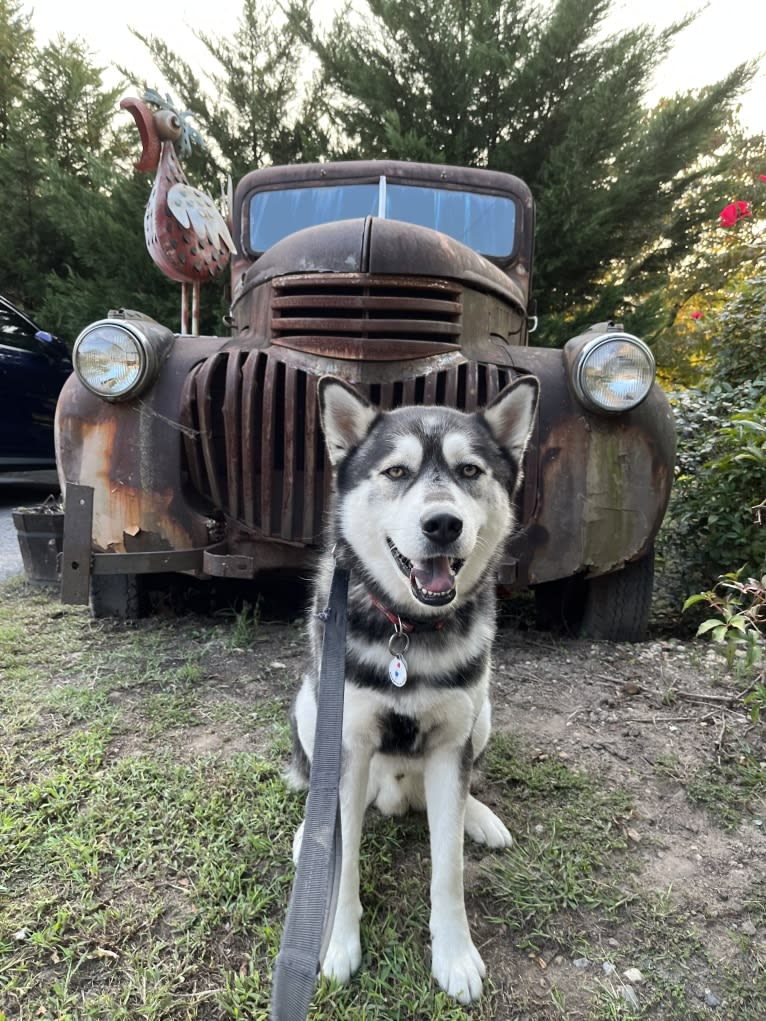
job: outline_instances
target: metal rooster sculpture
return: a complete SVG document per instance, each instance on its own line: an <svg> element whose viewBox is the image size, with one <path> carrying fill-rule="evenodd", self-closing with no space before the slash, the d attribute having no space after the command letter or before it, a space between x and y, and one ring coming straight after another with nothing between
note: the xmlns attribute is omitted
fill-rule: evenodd
<svg viewBox="0 0 766 1021"><path fill-rule="evenodd" d="M192 335L199 335L199 287L201 282L209 281L224 270L236 249L225 221L210 196L189 185L178 159L191 151L191 139L201 143L200 135L186 123L184 114L178 112L156 92L146 91L143 100L125 97L119 105L131 113L136 121L143 148L141 159L135 165L139 171L157 171L145 212L144 227L147 248L154 262L165 275L182 283L181 333L189 333L188 301L188 285L192 284Z"/></svg>

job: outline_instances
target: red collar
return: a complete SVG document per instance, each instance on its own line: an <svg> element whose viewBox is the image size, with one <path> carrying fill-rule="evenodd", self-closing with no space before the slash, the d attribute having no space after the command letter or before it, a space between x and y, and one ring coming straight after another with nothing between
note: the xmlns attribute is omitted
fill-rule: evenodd
<svg viewBox="0 0 766 1021"><path fill-rule="evenodd" d="M436 621L432 624L418 627L415 623L404 620L383 605L374 595L370 594L370 599L373 606L385 615L390 622L397 628L401 628L404 633L410 633L416 630L441 630L444 626L446 622L442 619Z"/></svg>

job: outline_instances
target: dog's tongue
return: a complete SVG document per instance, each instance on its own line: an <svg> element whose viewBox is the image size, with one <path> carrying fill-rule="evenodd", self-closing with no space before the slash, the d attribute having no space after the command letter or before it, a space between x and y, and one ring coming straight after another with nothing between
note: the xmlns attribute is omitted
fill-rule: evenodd
<svg viewBox="0 0 766 1021"><path fill-rule="evenodd" d="M431 592L448 592L454 587L455 576L451 569L449 557L439 556L425 560L414 561L410 577L418 582L420 586Z"/></svg>

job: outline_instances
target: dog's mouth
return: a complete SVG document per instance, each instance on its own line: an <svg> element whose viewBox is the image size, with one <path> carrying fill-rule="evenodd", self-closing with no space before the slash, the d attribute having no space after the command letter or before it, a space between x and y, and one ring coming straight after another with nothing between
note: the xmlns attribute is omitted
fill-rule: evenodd
<svg viewBox="0 0 766 1021"><path fill-rule="evenodd" d="M412 593L419 602L431 606L441 606L450 603L456 596L455 580L457 574L465 562L458 558L451 558L443 555L411 561L405 557L389 538L388 541L389 547L396 563L403 574L409 580Z"/></svg>

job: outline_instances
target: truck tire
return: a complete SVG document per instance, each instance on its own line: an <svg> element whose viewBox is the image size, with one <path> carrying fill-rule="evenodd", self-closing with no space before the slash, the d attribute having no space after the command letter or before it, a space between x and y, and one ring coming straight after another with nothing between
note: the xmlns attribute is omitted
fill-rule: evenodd
<svg viewBox="0 0 766 1021"><path fill-rule="evenodd" d="M124 574L111 575L105 574L91 576L90 593L90 608L91 616L97 619L111 617L126 619L137 619L146 615L148 608L146 588L142 577L134 574Z"/></svg>
<svg viewBox="0 0 766 1021"><path fill-rule="evenodd" d="M541 584L535 591L537 621L538 627L565 632L577 638L618 642L640 642L646 637L652 596L654 572L654 550L638 560L628 563L621 570L593 578L575 578Z"/></svg>

